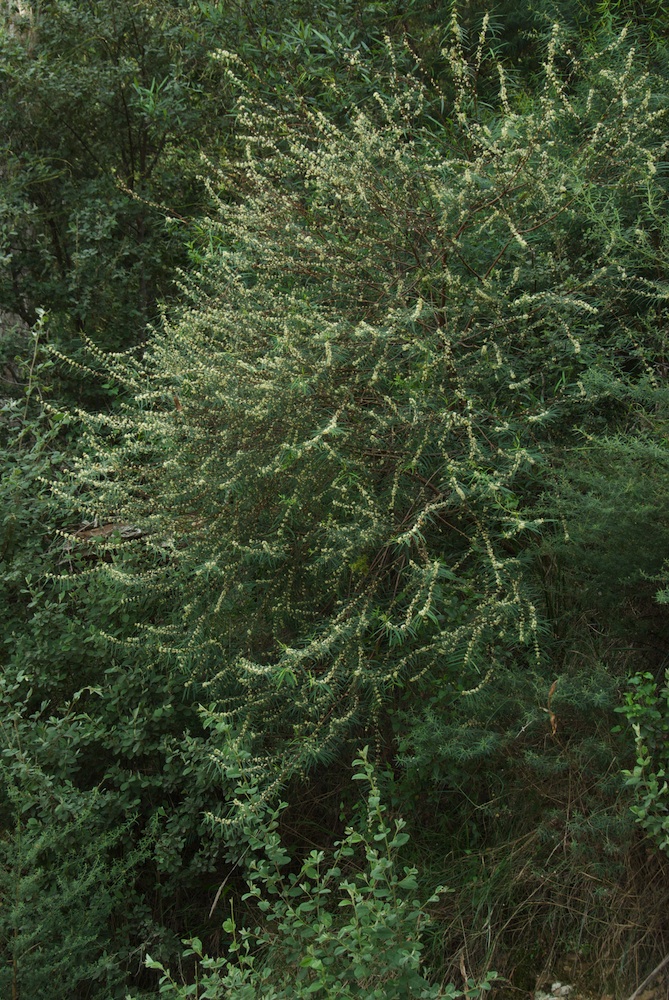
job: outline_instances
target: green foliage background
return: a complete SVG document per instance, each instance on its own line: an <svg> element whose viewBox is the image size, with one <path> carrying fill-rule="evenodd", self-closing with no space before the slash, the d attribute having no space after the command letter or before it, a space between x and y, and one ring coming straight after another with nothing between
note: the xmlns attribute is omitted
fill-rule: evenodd
<svg viewBox="0 0 669 1000"><path fill-rule="evenodd" d="M660 4L474 4L408 3L92 4L58 1L2 7L0 164L1 572L0 993L13 997L237 996L332 995L473 996L492 967L524 990L544 971L562 975L568 952L597 986L627 983L667 951L666 450L666 13ZM360 798L351 772L372 790Z"/></svg>

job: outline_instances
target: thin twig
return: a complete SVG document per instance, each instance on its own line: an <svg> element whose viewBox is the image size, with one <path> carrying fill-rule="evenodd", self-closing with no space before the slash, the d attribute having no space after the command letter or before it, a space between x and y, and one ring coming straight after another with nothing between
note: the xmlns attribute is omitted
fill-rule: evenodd
<svg viewBox="0 0 669 1000"><path fill-rule="evenodd" d="M635 1000L649 983L659 974L665 966L669 965L669 955L668 953L660 963L641 984L629 998L629 1000Z"/></svg>
<svg viewBox="0 0 669 1000"><path fill-rule="evenodd" d="M209 919L212 917L220 898L222 892L230 878L235 870L239 866L250 849L250 845L246 847L246 848L240 858L235 863L219 887L209 912Z"/></svg>

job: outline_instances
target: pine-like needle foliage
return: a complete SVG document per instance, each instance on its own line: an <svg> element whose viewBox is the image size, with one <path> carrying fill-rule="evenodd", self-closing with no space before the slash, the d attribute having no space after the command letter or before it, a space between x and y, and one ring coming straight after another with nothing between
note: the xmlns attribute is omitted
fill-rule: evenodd
<svg viewBox="0 0 669 1000"><path fill-rule="evenodd" d="M533 517L542 473L581 428L593 433L602 414L628 412L630 387L652 384L653 372L624 306L632 293L647 302L658 297L653 271L623 267L618 249L642 240L656 210L655 176L666 118L623 40L578 66L555 30L545 56L543 84L535 101L510 93L500 64L497 107L478 103L475 82L486 60L485 28L468 55L454 21L449 52L452 96L433 91L399 53L369 107L351 106L333 122L303 101L281 110L246 96L241 65L231 54L219 52L240 92L237 123L245 138L245 157L208 170L218 210L193 248L193 270L182 277L184 305L155 332L144 359L97 357L133 397L121 414L84 417L90 442L75 475L78 503L92 516L142 527L144 538L110 549L97 569L158 602L135 638L172 669L178 665L221 729L252 747L259 770L287 774L332 757L355 730L372 727L393 691L427 684L477 690L494 671L499 650L521 659L539 656L541 628L532 592L531 551L542 524ZM351 75L369 72L352 57Z"/></svg>

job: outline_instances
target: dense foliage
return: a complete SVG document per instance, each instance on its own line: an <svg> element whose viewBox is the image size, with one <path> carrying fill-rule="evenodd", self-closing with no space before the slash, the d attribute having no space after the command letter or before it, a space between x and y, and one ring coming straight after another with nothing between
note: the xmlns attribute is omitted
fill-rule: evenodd
<svg viewBox="0 0 669 1000"><path fill-rule="evenodd" d="M667 950L666 574L669 472L666 438L667 103L662 5L543 3L499 6L408 3L227 4L50 2L3 5L1 49L0 344L4 390L1 413L0 676L0 991L3 996L85 997L454 996L491 988L490 968L527 990L571 953L598 985L627 982Z"/></svg>

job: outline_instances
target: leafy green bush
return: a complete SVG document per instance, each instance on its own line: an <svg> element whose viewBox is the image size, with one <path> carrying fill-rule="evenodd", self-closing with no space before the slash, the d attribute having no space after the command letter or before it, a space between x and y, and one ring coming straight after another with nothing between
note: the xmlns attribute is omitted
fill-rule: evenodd
<svg viewBox="0 0 669 1000"><path fill-rule="evenodd" d="M223 163L209 184L220 215L203 226L183 288L190 301L155 333L143 360L97 358L134 398L123 413L86 418L88 442L74 480L89 513L142 525L142 548L166 559L145 578L118 552L112 573L129 591L164 594L163 623L143 630L144 641L184 672L194 691L253 746L258 768L285 776L334 757L359 728L380 723L383 706L425 688L455 695L480 689L506 659L537 663L542 633L535 569L536 538L552 529L552 511L536 517L539 494L580 434L604 434L635 406L648 413L654 406L653 344L637 342L639 319L625 304L639 286L649 302L660 294L644 253L624 266L609 255L614 243L631 253L660 197L654 186L665 112L620 40L563 79L557 68L563 53L557 28L546 55L543 90L535 102L517 111L502 73L497 109L478 106L472 80L485 54L485 35L468 63L455 20L449 59L456 97L448 129L436 129L427 110L434 98L414 75L379 77L373 106L351 109L344 127L298 100L283 113L249 93L235 73L236 57L220 54L240 95L236 114L248 150L242 160Z"/></svg>
<svg viewBox="0 0 669 1000"><path fill-rule="evenodd" d="M121 999L130 949L125 933L115 936L109 930L128 903L128 886L141 855L123 851L122 846L128 831L121 822L110 828L109 820L115 813L113 797L97 790L83 791L62 774L69 769L54 767L53 754L62 754L69 747L76 753L77 736L71 731L86 720L76 715L68 719L40 718L38 712L20 718L21 703L14 700L8 712L7 700L13 689L2 686L0 697L4 720L0 748L4 773L0 793L3 818L0 830L0 889L4 901L0 917L0 989L4 997L42 996L57 1000L81 996L95 1000ZM38 731L31 737L35 743L48 744L51 752L46 768L17 742L30 733L30 724ZM6 726L15 723L15 742L8 742Z"/></svg>
<svg viewBox="0 0 669 1000"><path fill-rule="evenodd" d="M22 400L6 399L0 410L0 501L3 513L0 529L0 828L0 994L9 997L25 996L110 998L122 996L129 947L125 929L115 936L110 930L127 899L139 855L128 843L129 812L124 815L113 793L98 787L90 750L96 745L99 727L89 714L96 697L89 687L99 665L90 642L92 621L86 621L86 609L45 579L46 573L62 571L63 546L47 483L62 474L73 440L70 421L61 414L49 414L41 401L49 362L41 358L40 327L35 332L33 363L28 371ZM106 615L102 604L95 632Z"/></svg>
<svg viewBox="0 0 669 1000"><path fill-rule="evenodd" d="M398 851L408 840L402 819L388 820L366 748L354 763L356 779L369 782L366 821L357 829L349 827L329 860L323 851L312 851L297 871L281 871L292 864L277 831L281 808L268 812L255 789L242 786L245 838L256 856L248 865L246 898L254 901L263 922L252 931L238 926L233 912L222 927L231 938L227 956L212 958L204 956L200 939L189 940L185 957L194 956L197 963L196 984L180 985L160 963L147 958L147 965L161 972L161 995L177 998L190 997L237 1000L262 996L276 1000L316 996L387 1000L409 998L461 997L452 986L431 985L421 964L422 932L429 923L427 908L438 901L441 887L423 904L411 895L417 890L416 869L405 867L398 872ZM467 996L475 997L491 987L492 974L480 985L467 983Z"/></svg>
<svg viewBox="0 0 669 1000"><path fill-rule="evenodd" d="M628 786L634 791L635 803L631 808L638 823L657 844L660 849L669 852L669 670L665 675L665 683L659 686L652 673L646 672L634 675L630 681L630 688L626 695L625 702L618 710L625 715L634 733L638 759L633 769L625 771Z"/></svg>
<svg viewBox="0 0 669 1000"><path fill-rule="evenodd" d="M10 996L12 990L51 998L123 996L133 949L140 955L149 943L154 953L169 958L179 940L159 910L186 885L192 894L208 884L220 863L215 840L202 815L218 803L221 789L209 779L196 707L185 696L180 678L162 676L135 649L124 659L113 642L130 621L112 577L94 572L98 554L87 544L88 529L53 503L50 486L65 475L78 446L71 419L47 406L45 385L52 363L42 355L42 329L36 329L32 365L17 369L17 385L24 399L6 399L0 409L0 755L0 878L5 904L0 911L0 994ZM199 836L199 852L191 848Z"/></svg>

